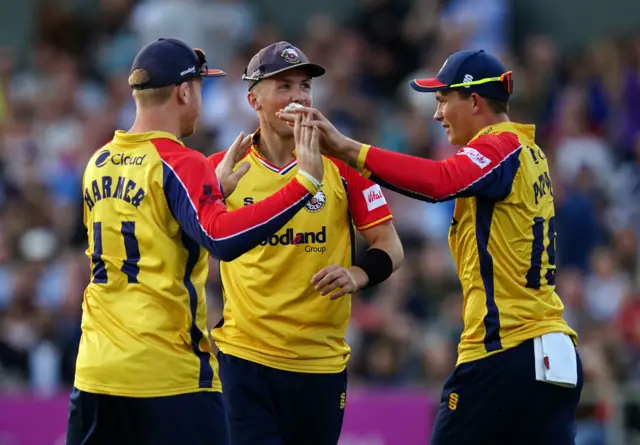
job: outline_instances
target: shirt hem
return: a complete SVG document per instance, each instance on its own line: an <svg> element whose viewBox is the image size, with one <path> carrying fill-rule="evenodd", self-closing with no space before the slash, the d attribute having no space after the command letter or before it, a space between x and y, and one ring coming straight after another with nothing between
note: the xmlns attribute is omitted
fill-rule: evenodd
<svg viewBox="0 0 640 445"><path fill-rule="evenodd" d="M207 382L210 386L202 388L190 386L186 387L173 387L169 389L157 389L146 391L138 389L133 389L103 385L89 384L80 380L76 380L73 386L83 392L116 396L136 398L147 398L173 396L201 392L222 392L222 387L220 382Z"/></svg>
<svg viewBox="0 0 640 445"><path fill-rule="evenodd" d="M217 344L218 348L225 354L234 356L238 358L256 363L267 367L290 372L314 374L337 374L345 370L348 359L338 365L314 364L307 363L301 366L302 361L318 362L318 359L309 360L307 359L297 359L295 360L277 357L272 359L266 358L262 355L251 352L244 349L231 346Z"/></svg>

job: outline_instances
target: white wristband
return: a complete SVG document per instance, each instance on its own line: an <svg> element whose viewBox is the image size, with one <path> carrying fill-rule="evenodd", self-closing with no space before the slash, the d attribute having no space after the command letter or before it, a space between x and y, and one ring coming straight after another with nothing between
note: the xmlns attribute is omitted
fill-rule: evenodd
<svg viewBox="0 0 640 445"><path fill-rule="evenodd" d="M299 169L299 173L308 180L319 190L322 186L323 184L314 177L309 173L301 169Z"/></svg>

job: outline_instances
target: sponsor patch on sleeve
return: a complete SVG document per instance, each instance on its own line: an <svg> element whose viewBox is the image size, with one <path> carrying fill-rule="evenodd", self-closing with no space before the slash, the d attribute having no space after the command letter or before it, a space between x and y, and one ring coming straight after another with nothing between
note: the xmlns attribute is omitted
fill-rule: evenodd
<svg viewBox="0 0 640 445"><path fill-rule="evenodd" d="M472 162L478 166L483 169L490 165L492 161L488 158L482 154L476 149L471 147L465 146L459 154L466 155Z"/></svg>
<svg viewBox="0 0 640 445"><path fill-rule="evenodd" d="M367 204L368 211L371 211L382 206L387 204L386 200L379 185L376 184L362 191Z"/></svg>

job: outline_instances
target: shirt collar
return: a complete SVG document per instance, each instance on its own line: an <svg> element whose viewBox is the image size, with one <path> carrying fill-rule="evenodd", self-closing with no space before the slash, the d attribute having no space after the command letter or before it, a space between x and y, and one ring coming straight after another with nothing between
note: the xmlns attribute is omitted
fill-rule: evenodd
<svg viewBox="0 0 640 445"><path fill-rule="evenodd" d="M493 133L509 132L514 133L525 140L532 142L535 140L535 125L529 124L523 124L507 121L509 122L502 122L482 128L472 139L472 141L481 136Z"/></svg>
<svg viewBox="0 0 640 445"><path fill-rule="evenodd" d="M155 139L162 139L160 138L170 139L177 143L184 146L184 144L174 135L168 132L160 131L153 131L141 133L130 133L123 130L117 130L114 135L113 143L124 145L131 144L139 144Z"/></svg>

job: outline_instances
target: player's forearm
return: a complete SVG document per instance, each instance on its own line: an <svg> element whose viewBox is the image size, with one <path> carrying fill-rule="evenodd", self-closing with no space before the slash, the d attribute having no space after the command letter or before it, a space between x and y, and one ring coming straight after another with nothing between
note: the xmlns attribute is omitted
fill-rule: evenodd
<svg viewBox="0 0 640 445"><path fill-rule="evenodd" d="M367 145L361 145L358 150L358 168L373 181L389 189L410 197L430 202L437 202L453 198L459 192L466 187L467 178L460 174L454 162L436 161L398 153Z"/></svg>
<svg viewBox="0 0 640 445"><path fill-rule="evenodd" d="M205 246L215 258L225 261L231 261L255 247L286 224L304 205L317 192L317 188L305 178L298 175L276 193L257 203L232 211L226 211L222 205L210 206L203 206L200 217L206 231L212 241Z"/></svg>
<svg viewBox="0 0 640 445"><path fill-rule="evenodd" d="M393 271L397 270L400 266L404 259L404 253L403 249L402 244L397 234L394 229L394 236L390 236L379 240L371 245L370 248L376 248L385 251L391 259L393 266Z"/></svg>
<svg viewBox="0 0 640 445"><path fill-rule="evenodd" d="M360 232L369 246L369 248L360 260L350 269L359 289L368 286L378 284L384 281L396 270L400 267L404 258L402 243L393 225L390 221L381 225L365 231Z"/></svg>
<svg viewBox="0 0 640 445"><path fill-rule="evenodd" d="M388 246L379 244L371 246L372 249L378 249L386 253L391 260L391 268L387 271L382 272L383 279L379 279L380 282L385 281L388 277L387 272L389 275L392 273L401 265L404 258L401 244L398 246ZM356 282L356 288L361 289L367 287L370 283L371 280L367 272L360 265L354 265L348 269Z"/></svg>

